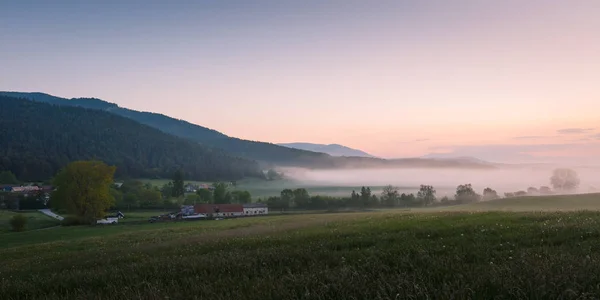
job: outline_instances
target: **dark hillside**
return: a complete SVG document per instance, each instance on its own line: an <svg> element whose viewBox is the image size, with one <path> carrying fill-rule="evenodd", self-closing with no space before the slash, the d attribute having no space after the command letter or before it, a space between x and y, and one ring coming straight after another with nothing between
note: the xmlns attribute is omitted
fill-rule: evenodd
<svg viewBox="0 0 600 300"><path fill-rule="evenodd" d="M87 109L78 107L58 106L8 97L0 95L0 170L10 170L21 180L42 180L50 178L64 165L74 160L91 159L98 159L117 166L117 176L156 178L169 178L175 170L182 168L189 179L202 180L235 179L259 174L258 163L232 156L221 150L211 149L190 141L173 136L126 118L99 110ZM100 104L96 101L84 100L95 105Z"/></svg>

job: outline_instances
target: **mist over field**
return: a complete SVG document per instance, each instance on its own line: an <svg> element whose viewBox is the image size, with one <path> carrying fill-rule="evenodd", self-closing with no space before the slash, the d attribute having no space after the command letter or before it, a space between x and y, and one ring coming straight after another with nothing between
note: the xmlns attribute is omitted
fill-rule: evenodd
<svg viewBox="0 0 600 300"><path fill-rule="evenodd" d="M400 192L415 193L421 184L432 185L436 188L438 196L452 196L458 185L471 183L479 194L487 187L494 189L501 195L506 192L526 191L528 187L551 186L550 181L553 168L549 167L521 168L501 168L490 170L452 169L368 169L324 170L290 169L283 170L287 178L296 181L298 185L317 186L340 186L357 187L364 186L379 187L387 185L393 185L399 187ZM594 192L600 190L600 168L572 168L578 173L581 182L578 193Z"/></svg>

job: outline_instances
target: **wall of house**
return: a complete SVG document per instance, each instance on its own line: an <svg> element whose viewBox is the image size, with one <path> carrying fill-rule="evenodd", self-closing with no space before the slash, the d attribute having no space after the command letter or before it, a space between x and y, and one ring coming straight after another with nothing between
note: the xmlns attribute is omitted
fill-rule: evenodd
<svg viewBox="0 0 600 300"><path fill-rule="evenodd" d="M238 216L242 216L245 214L242 212L220 212L218 213L214 213L213 215L217 217L227 217Z"/></svg>
<svg viewBox="0 0 600 300"><path fill-rule="evenodd" d="M268 208L266 207L254 207L246 208L245 206L244 210L244 214L247 215L253 215L268 214Z"/></svg>

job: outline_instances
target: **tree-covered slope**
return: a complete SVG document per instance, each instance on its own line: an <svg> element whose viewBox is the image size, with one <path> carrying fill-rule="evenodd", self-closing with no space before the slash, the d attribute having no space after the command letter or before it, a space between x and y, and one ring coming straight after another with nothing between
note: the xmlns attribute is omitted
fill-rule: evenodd
<svg viewBox="0 0 600 300"><path fill-rule="evenodd" d="M69 162L84 159L98 159L117 167L117 177L170 177L174 171L182 168L187 178L199 180L235 179L257 175L260 171L256 162L232 156L221 150L207 148L197 143L168 134L126 118L100 110L86 109L78 107L60 106L14 98L0 95L0 170L10 170L21 180L43 180L49 178ZM95 105L102 104L96 101Z"/></svg>
<svg viewBox="0 0 600 300"><path fill-rule="evenodd" d="M156 113L137 111L119 107L116 104L93 98L80 98L66 99L42 93L0 92L1 95L23 98L43 102L66 106L74 106L104 110L117 115L123 116L173 135L191 140L208 146L220 148L234 155L274 164L293 166L315 166L328 159L329 155L325 154L289 148L268 143L244 140L230 137L217 131L204 127Z"/></svg>

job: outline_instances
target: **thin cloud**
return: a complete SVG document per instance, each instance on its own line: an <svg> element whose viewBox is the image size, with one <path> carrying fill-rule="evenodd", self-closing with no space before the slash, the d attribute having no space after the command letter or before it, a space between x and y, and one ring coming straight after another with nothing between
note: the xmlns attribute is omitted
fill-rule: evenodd
<svg viewBox="0 0 600 300"><path fill-rule="evenodd" d="M595 141L600 141L600 133L595 138L594 142L582 143L581 142L533 144L510 145L504 144L474 145L462 145L428 147L431 152L428 156L443 157L453 157L468 156L494 162L509 162L518 163L541 162L557 162L561 161L570 162L587 162L599 165L600 161L598 157L593 153L600 153L600 143ZM561 156L547 155L542 156L538 153L549 153L547 152L560 153L565 153Z"/></svg>
<svg viewBox="0 0 600 300"><path fill-rule="evenodd" d="M582 134L587 133L594 130L594 128L567 128L565 129L560 129L556 131L560 134Z"/></svg>
<svg viewBox="0 0 600 300"><path fill-rule="evenodd" d="M513 139L521 140L526 139L538 139L545 138L545 136L516 136L518 137L513 137Z"/></svg>
<svg viewBox="0 0 600 300"><path fill-rule="evenodd" d="M430 139L418 139L414 140L414 142L419 142L430 141Z"/></svg>

